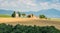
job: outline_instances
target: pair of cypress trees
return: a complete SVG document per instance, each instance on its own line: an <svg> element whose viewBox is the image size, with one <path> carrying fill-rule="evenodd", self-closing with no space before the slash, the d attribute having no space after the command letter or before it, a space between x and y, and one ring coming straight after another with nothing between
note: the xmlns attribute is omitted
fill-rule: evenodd
<svg viewBox="0 0 60 33"><path fill-rule="evenodd" d="M16 17L16 12L14 11L11 16L14 17ZM20 12L17 12L19 17L21 16Z"/></svg>

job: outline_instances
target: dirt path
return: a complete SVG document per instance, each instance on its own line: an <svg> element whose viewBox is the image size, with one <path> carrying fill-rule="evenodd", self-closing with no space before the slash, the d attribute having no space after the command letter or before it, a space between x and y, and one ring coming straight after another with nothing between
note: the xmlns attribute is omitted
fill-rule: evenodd
<svg viewBox="0 0 60 33"><path fill-rule="evenodd" d="M19 18L0 18L0 23L3 23L15 25L18 24L25 25L29 26L27 25L31 25L44 26L54 26L59 29L60 29L60 21L56 21L44 20L38 19L34 19L28 18L30 19L26 18L21 18L23 19Z"/></svg>

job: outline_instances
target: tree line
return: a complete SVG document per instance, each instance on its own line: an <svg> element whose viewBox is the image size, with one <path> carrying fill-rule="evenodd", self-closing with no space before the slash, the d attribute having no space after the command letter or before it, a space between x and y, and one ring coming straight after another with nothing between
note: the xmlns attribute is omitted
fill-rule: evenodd
<svg viewBox="0 0 60 33"><path fill-rule="evenodd" d="M1 25L0 23L0 33L60 33L60 30L57 29L53 26L46 26L42 27L34 25L35 26L28 26L24 25L26 26L18 24L14 26L12 25L2 23Z"/></svg>
<svg viewBox="0 0 60 33"><path fill-rule="evenodd" d="M24 18L26 15L25 13L20 14L22 13L18 12L17 12L19 17L21 17L21 14ZM42 14L38 16L40 17L38 18L43 18L47 19L48 18L44 15ZM11 16L14 17L16 17L16 12L14 11ZM26 17L30 18L31 16L29 15ZM33 18L34 14L32 14L32 16Z"/></svg>

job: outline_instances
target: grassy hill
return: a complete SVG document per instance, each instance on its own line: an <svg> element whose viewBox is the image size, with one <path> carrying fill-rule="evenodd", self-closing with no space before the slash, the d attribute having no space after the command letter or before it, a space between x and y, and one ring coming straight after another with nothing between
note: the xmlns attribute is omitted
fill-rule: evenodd
<svg viewBox="0 0 60 33"><path fill-rule="evenodd" d="M0 17L12 17L10 15L6 14L0 14Z"/></svg>

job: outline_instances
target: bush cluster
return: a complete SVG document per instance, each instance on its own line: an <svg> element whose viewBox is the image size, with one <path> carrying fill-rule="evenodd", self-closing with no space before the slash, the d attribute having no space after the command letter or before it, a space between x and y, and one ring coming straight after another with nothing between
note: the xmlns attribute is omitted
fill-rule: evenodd
<svg viewBox="0 0 60 33"><path fill-rule="evenodd" d="M39 15L39 18L48 18L44 15Z"/></svg>
<svg viewBox="0 0 60 33"><path fill-rule="evenodd" d="M42 27L34 25L35 26L26 26L18 24L14 26L7 24L3 24L5 23L1 24L0 25L0 33L60 33L60 30L57 29L53 26L46 26Z"/></svg>

